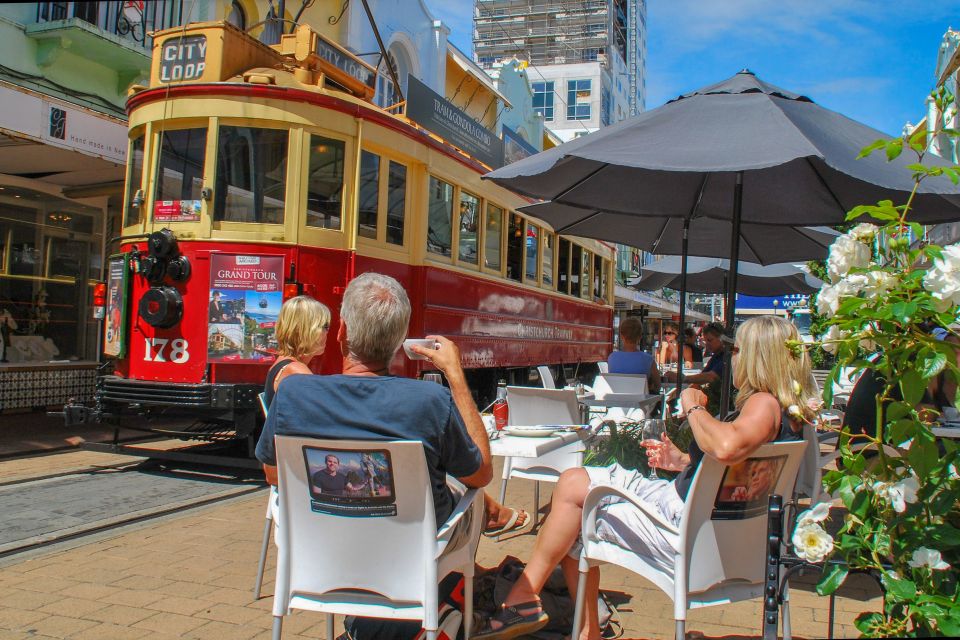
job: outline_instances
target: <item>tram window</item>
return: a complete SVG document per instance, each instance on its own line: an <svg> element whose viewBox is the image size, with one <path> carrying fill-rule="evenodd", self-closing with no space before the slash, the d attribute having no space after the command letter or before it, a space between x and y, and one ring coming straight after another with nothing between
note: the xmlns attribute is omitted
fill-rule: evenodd
<svg viewBox="0 0 960 640"><path fill-rule="evenodd" d="M543 229L542 234L542 281L544 286L552 287L553 283L553 262L554 234Z"/></svg>
<svg viewBox="0 0 960 640"><path fill-rule="evenodd" d="M458 241L458 261L466 262L474 265L478 264L477 226L480 202L477 197L465 192L461 191L460 196L459 230Z"/></svg>
<svg viewBox="0 0 960 640"><path fill-rule="evenodd" d="M123 226L127 226L139 223L142 219L140 202L135 206L131 205L133 199L142 186L142 181L144 161L144 136L140 135L131 141L129 157L130 159L127 180L127 195L125 203L124 220Z"/></svg>
<svg viewBox="0 0 960 640"><path fill-rule="evenodd" d="M284 130L223 126L219 130L216 188L214 203L214 219L218 221L277 224L283 223L286 188L286 173L288 146L288 132Z"/></svg>
<svg viewBox="0 0 960 640"><path fill-rule="evenodd" d="M526 280L537 282L537 278L539 241L539 227L528 223L526 227L526 247L525 276Z"/></svg>
<svg viewBox="0 0 960 640"><path fill-rule="evenodd" d="M429 194L428 231L427 246L430 252L449 257L451 253L452 233L451 225L453 208L453 186L443 181L431 176Z"/></svg>
<svg viewBox="0 0 960 640"><path fill-rule="evenodd" d="M407 169L405 165L390 161L389 166L387 194L386 242L402 246L404 241L406 189L406 179Z"/></svg>
<svg viewBox="0 0 960 640"><path fill-rule="evenodd" d="M603 264L603 259L600 255L595 255L593 261L593 296L595 300L601 300L605 297L603 292L604 286L603 277L604 273Z"/></svg>
<svg viewBox="0 0 960 640"><path fill-rule="evenodd" d="M602 269L600 283L601 294L600 295L602 302L606 302L609 294L609 280L608 276L610 269L611 261L607 259L602 259Z"/></svg>
<svg viewBox="0 0 960 640"><path fill-rule="evenodd" d="M308 182L307 189L307 226L339 230L341 225L344 179L345 142L311 134Z"/></svg>
<svg viewBox="0 0 960 640"><path fill-rule="evenodd" d="M522 265L522 259L524 244L524 234L525 222L523 218L516 214L510 214L510 220L508 229L507 246L507 259L506 270L508 278L517 281L521 281Z"/></svg>
<svg viewBox="0 0 960 640"><path fill-rule="evenodd" d="M581 267L583 261L582 257L584 252L580 246L572 243L570 277L570 295L581 297L582 268Z"/></svg>
<svg viewBox="0 0 960 640"><path fill-rule="evenodd" d="M488 203L487 210L486 226L484 240L484 266L489 269L497 271L501 270L501 254L503 222L504 209Z"/></svg>
<svg viewBox="0 0 960 640"><path fill-rule="evenodd" d="M570 260L571 242L561 237L558 243L558 282L557 290L563 293L569 293L570 273Z"/></svg>
<svg viewBox="0 0 960 640"><path fill-rule="evenodd" d="M199 200L203 182L203 170L207 133L205 128L165 131L160 134L160 154L158 170L157 189L154 199L158 201L183 200Z"/></svg>
<svg viewBox="0 0 960 640"><path fill-rule="evenodd" d="M367 151L362 151L360 161L360 171L358 189L358 215L357 219L358 233L361 237L376 239L377 235L377 221L379 206L379 192L380 156Z"/></svg>
<svg viewBox="0 0 960 640"><path fill-rule="evenodd" d="M591 281L590 274L592 259L592 253L586 250L583 250L581 264L581 292L580 297L586 299L590 299L590 285Z"/></svg>

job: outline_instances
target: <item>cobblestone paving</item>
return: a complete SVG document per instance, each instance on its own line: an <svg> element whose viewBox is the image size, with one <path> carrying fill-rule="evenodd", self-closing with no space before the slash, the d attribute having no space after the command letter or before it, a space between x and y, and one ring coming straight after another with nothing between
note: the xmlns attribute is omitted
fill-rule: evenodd
<svg viewBox="0 0 960 640"><path fill-rule="evenodd" d="M241 640L270 637L274 553L270 554L262 598L254 603L251 598L262 529L266 492L205 508L61 551L56 551L0 565L0 639L67 638L81 640L203 638ZM624 639L672 637L672 605L664 595L640 578L619 569L608 568L603 571L602 587L630 599L620 606L620 618L626 630ZM691 611L687 620L691 637L758 637L761 607L760 600ZM827 600L816 596L809 585L796 584L792 592L793 629L795 637L826 637ZM852 621L861 609L878 607L875 588L859 582L837 599L837 637L855 637ZM496 540L482 539L477 561L484 566L496 566L505 554L528 558L535 537L529 533ZM325 624L322 615L297 611L286 620L284 637L289 640L325 638ZM508 503L528 508L532 501L532 482L513 481L508 494Z"/></svg>

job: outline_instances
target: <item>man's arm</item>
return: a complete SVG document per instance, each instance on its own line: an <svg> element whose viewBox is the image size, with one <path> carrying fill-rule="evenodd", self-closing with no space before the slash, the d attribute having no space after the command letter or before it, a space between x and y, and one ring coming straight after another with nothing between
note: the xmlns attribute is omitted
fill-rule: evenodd
<svg viewBox="0 0 960 640"><path fill-rule="evenodd" d="M493 473L489 441L481 418L467 384L461 364L459 350L453 342L443 336L425 336L439 344L439 349L426 349L416 345L412 346L411 350L428 358L445 375L454 403L462 418L470 438L479 449L481 456L481 464L479 469L471 475L457 479L465 485L472 488L482 488L492 480Z"/></svg>

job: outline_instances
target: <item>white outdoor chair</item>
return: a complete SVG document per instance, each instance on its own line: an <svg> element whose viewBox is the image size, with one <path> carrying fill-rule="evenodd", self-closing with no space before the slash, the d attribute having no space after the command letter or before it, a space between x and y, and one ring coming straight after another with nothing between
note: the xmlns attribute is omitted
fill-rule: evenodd
<svg viewBox="0 0 960 640"><path fill-rule="evenodd" d="M724 519L724 514L714 511L727 467L710 457L705 455L691 484L680 523L677 527L664 520L658 511L632 494L610 486L601 485L592 489L585 498L582 525L583 548L580 559L580 575L573 630L574 638L578 634L583 614L583 597L588 569L608 563L623 567L649 580L673 600L677 640L685 638L685 622L688 609L736 602L760 596L763 590L767 531L767 494L739 519ZM672 572L649 564L644 557L616 544L602 540L597 535L596 520L602 501L611 498L619 498L632 504L657 527L680 538ZM783 442L762 445L748 460L766 459L782 457L779 476L771 492L787 497L792 495L799 466L806 446L805 442ZM789 637L789 610L784 605L784 636Z"/></svg>
<svg viewBox="0 0 960 640"><path fill-rule="evenodd" d="M601 373L595 378L593 390L595 397L601 400L609 393L622 393L648 395L648 383L647 376L642 374L621 374ZM602 418L609 419L627 418L641 420L648 416L642 409L624 409L620 407L609 407Z"/></svg>
<svg viewBox="0 0 960 640"><path fill-rule="evenodd" d="M556 389L556 384L555 379L549 366L541 365L537 367L543 388L550 389Z"/></svg>
<svg viewBox="0 0 960 640"><path fill-rule="evenodd" d="M275 513L278 507L278 496L277 487L271 485L269 488L262 542L255 585L253 591L254 600L259 599L261 590L267 552L269 547L271 533L275 520ZM265 393L262 392L258 394L259 405L265 419L268 411Z"/></svg>
<svg viewBox="0 0 960 640"><path fill-rule="evenodd" d="M280 640L283 616L295 608L327 613L327 638L334 638L334 614L422 621L428 640L437 638L440 579L457 570L464 575L465 610L463 616L465 635L470 637L472 618L474 560L484 519L482 491L474 489L465 492L447 521L436 527L433 495L422 444L418 441L378 441L326 440L289 436L275 436L280 503L278 514L278 557L273 612L273 640ZM311 449L333 450L339 453L388 452L391 476L391 495L369 498L376 506L352 503L331 508L318 488L313 487L307 460ZM459 525L468 527L456 547L448 547Z"/></svg>
<svg viewBox="0 0 960 640"><path fill-rule="evenodd" d="M602 361L597 363L597 368L598 366L599 373L604 374L609 373L609 365L607 361Z"/></svg>
<svg viewBox="0 0 960 640"><path fill-rule="evenodd" d="M509 425L527 425L550 424L567 425L580 424L581 417L576 391L572 389L549 389L509 386L507 390ZM538 457L504 457L502 479L499 499L501 504L505 503L508 480L512 477L534 480L534 505L532 526L537 527L540 506L539 485L541 481L556 482L564 470L582 466L585 447L583 441L576 441Z"/></svg>

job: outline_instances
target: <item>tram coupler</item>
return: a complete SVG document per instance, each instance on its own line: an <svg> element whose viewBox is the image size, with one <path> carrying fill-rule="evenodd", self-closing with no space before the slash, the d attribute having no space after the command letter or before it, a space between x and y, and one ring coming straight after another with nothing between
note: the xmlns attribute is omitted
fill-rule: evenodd
<svg viewBox="0 0 960 640"><path fill-rule="evenodd" d="M76 402L72 397L63 406L62 411L48 411L46 415L61 417L64 419L64 426L69 427L84 424L92 424L101 423L105 414L98 408L92 407Z"/></svg>

